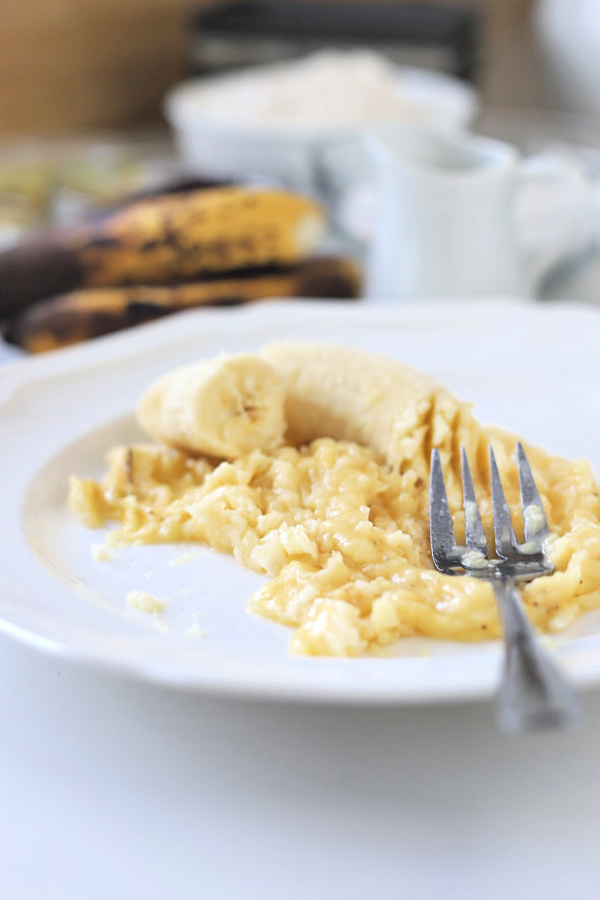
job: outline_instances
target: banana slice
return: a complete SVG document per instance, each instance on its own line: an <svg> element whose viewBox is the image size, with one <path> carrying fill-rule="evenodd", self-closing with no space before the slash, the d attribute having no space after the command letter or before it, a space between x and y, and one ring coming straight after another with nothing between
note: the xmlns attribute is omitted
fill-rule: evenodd
<svg viewBox="0 0 600 900"><path fill-rule="evenodd" d="M231 460L254 449L270 450L282 444L285 428L284 405L285 396L283 382L268 363L255 353L242 353L198 362L178 368L162 377L145 392L137 406L137 419L142 429L155 440L186 450Z"/></svg>
<svg viewBox="0 0 600 900"><path fill-rule="evenodd" d="M469 448L474 445L478 428L468 405L461 403L432 379L394 360L357 349L319 343L290 341L271 344L261 349L261 356L271 364L286 386L287 440L297 445L308 443L318 437L328 436L373 447L389 464L400 468L406 460L421 474L428 474L430 448L437 445L448 460L462 441Z"/></svg>

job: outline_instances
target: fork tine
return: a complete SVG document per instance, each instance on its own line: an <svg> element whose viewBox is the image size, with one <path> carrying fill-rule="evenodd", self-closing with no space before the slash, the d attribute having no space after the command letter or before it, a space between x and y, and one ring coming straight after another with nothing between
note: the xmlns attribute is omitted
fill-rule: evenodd
<svg viewBox="0 0 600 900"><path fill-rule="evenodd" d="M438 449L433 449L431 460L430 497L430 535L432 554L436 565L447 565L452 556L457 553L455 534L447 497L440 455Z"/></svg>
<svg viewBox="0 0 600 900"><path fill-rule="evenodd" d="M492 446L490 444L489 451L491 478L493 519L496 551L498 556L505 559L513 558L518 551L511 516L500 477L496 460Z"/></svg>
<svg viewBox="0 0 600 900"><path fill-rule="evenodd" d="M461 449L463 493L463 506L465 514L465 541L467 549L481 552L486 559L488 555L487 541L483 528L465 448Z"/></svg>
<svg viewBox="0 0 600 900"><path fill-rule="evenodd" d="M549 534L549 530L540 495L538 490L524 449L520 441L517 445L517 457L525 537L526 541L539 543Z"/></svg>

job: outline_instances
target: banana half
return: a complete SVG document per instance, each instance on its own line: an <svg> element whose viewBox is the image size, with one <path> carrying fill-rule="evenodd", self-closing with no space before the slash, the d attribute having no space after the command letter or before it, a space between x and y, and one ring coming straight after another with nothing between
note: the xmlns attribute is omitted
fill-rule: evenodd
<svg viewBox="0 0 600 900"><path fill-rule="evenodd" d="M456 462L456 446L476 449L478 429L469 405L461 403L432 379L392 359L356 349L319 343L290 341L267 345L259 354L247 353L221 357L184 367L164 376L144 394L138 408L138 419L144 431L157 440L183 449L231 460L254 449L271 450L284 441L299 446L322 436L351 441L374 448L389 465L400 470L408 464L421 476L427 476L431 446L439 447L445 463Z"/></svg>
<svg viewBox="0 0 600 900"><path fill-rule="evenodd" d="M233 459L254 449L271 450L282 444L286 425L284 411L285 392L283 381L266 361L256 354L243 353L199 362L181 367L163 376L144 393L137 407L137 419L144 432L157 441L185 450L225 459Z"/></svg>
<svg viewBox="0 0 600 900"><path fill-rule="evenodd" d="M420 476L428 477L431 446L439 448L445 465L456 461L456 447L462 444L469 450L475 448L478 428L469 404L462 403L431 378L395 360L359 349L321 343L288 341L269 344L260 352L284 381L286 389L287 440L294 445L306 444L319 437L325 436L357 443L374 448L390 466L401 471L408 465Z"/></svg>

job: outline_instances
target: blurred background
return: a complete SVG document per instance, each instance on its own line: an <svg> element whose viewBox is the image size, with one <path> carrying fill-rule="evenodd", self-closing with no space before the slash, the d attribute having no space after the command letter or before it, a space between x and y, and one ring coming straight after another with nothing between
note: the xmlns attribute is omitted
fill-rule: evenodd
<svg viewBox="0 0 600 900"><path fill-rule="evenodd" d="M596 303L600 281L600 10L596 0L478 0L426 2L383 0L289 0L218 2L187 0L107 0L89 5L67 0L4 0L0 7L0 224L0 319L6 340L28 351L53 349L197 305L229 305L281 296L401 299L390 279L374 291L372 269L394 263L398 236L375 234L375 164L364 148L364 138L384 124L491 137L505 142L523 156L552 153L555 159L519 207L519 249L547 260L513 282L512 293ZM185 209L219 208L230 190L248 187L296 192L325 209L328 221L315 240L291 257L275 247L291 232L292 206L262 222L272 246L206 266L206 242L223 247L235 238L250 246L243 219L232 213L231 231L213 230L186 237L200 264L172 257L167 271L141 265L141 249L151 241L158 248L170 240L165 229L148 232L152 209L183 224ZM116 230L137 258L117 270L110 254L99 277L98 246L115 245ZM458 296L462 288L439 279L434 292ZM480 283L472 291L506 293L508 285ZM124 226L115 211L136 207ZM403 291L419 296L427 291L418 284Z"/></svg>
<svg viewBox="0 0 600 900"><path fill-rule="evenodd" d="M0 133L7 137L76 128L123 128L160 122L161 104L167 90L192 70L196 37L190 22L198 12L216 7L214 3L191 0L102 0L94 4L65 0L5 0L0 6L0 30L3 36L3 52L0 59ZM459 7L476 13L481 26L478 41L479 70L477 78L487 104L556 107L560 99L548 88L542 70L540 48L533 22L535 7L544 5L544 0L473 0L464 3L388 0L387 6L421 7L424 17L433 7L453 10ZM311 0L316 8L330 6L320 0ZM368 0L355 0L356 5L374 5ZM575 0L564 7L585 6ZM284 6L287 0L276 0L275 6Z"/></svg>

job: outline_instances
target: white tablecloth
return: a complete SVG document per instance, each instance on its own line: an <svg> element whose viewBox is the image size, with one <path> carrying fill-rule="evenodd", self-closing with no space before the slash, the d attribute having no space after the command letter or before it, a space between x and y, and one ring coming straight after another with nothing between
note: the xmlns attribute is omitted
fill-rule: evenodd
<svg viewBox="0 0 600 900"><path fill-rule="evenodd" d="M392 710L316 709L207 700L82 672L0 637L0 895L11 900L259 900L347 900L417 898L421 900L566 900L597 900L600 890L598 835L600 816L600 694L587 697L585 728L574 734L515 739L497 736L488 706Z"/></svg>

